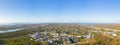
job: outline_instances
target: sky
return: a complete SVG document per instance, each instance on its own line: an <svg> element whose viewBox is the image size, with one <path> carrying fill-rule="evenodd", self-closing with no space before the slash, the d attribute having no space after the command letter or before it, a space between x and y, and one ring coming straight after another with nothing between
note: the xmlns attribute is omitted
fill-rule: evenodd
<svg viewBox="0 0 120 45"><path fill-rule="evenodd" d="M0 0L0 23L120 23L120 0Z"/></svg>

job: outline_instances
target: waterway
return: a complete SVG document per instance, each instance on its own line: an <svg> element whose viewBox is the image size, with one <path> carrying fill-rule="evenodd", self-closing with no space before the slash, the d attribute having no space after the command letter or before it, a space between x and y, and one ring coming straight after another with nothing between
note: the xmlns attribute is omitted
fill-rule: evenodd
<svg viewBox="0 0 120 45"><path fill-rule="evenodd" d="M7 30L0 30L0 34L1 33L13 32L18 31L23 29L9 29Z"/></svg>

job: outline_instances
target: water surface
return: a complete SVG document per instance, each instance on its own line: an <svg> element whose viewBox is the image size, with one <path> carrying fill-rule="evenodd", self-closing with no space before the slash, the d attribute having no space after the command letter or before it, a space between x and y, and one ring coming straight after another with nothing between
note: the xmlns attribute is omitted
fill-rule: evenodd
<svg viewBox="0 0 120 45"><path fill-rule="evenodd" d="M1 33L13 32L18 31L23 29L9 29L7 30L0 30L0 34Z"/></svg>

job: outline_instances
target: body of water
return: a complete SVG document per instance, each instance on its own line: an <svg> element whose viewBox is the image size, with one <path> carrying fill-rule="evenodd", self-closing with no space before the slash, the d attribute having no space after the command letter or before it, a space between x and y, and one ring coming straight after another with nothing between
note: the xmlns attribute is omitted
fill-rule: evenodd
<svg viewBox="0 0 120 45"><path fill-rule="evenodd" d="M9 29L7 30L0 30L0 34L1 33L13 32L18 31L23 29Z"/></svg>

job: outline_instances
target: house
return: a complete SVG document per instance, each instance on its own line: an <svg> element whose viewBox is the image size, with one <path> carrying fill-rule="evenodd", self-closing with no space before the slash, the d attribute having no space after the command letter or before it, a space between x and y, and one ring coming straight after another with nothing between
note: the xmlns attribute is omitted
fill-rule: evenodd
<svg viewBox="0 0 120 45"><path fill-rule="evenodd" d="M73 39L69 38L67 38L67 41L70 43L74 43Z"/></svg>
<svg viewBox="0 0 120 45"><path fill-rule="evenodd" d="M113 36L117 36L117 34L113 32L108 32L106 33Z"/></svg>
<svg viewBox="0 0 120 45"><path fill-rule="evenodd" d="M32 39L36 39L40 38L40 34L38 33L34 33L36 34L33 34L30 36L34 38Z"/></svg>
<svg viewBox="0 0 120 45"><path fill-rule="evenodd" d="M49 40L47 41L51 44L49 45L54 45L54 41L53 40Z"/></svg>
<svg viewBox="0 0 120 45"><path fill-rule="evenodd" d="M92 38L93 38L93 35L90 33L87 35L86 36L87 39Z"/></svg>
<svg viewBox="0 0 120 45"><path fill-rule="evenodd" d="M117 36L118 35L114 33L110 34L113 36Z"/></svg>

